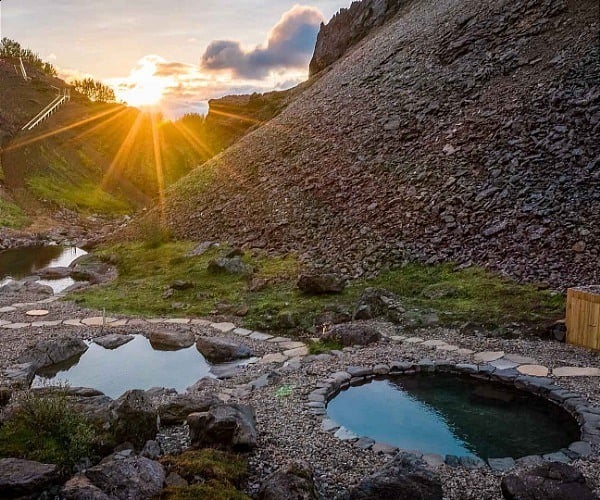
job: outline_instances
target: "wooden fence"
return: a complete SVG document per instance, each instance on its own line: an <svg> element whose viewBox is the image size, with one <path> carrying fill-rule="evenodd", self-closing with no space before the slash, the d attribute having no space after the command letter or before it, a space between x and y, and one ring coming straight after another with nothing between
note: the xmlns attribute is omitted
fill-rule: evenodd
<svg viewBox="0 0 600 500"><path fill-rule="evenodd" d="M593 287L571 288L567 291L566 317L567 335L567 343L574 344L596 350L600 350L600 286Z"/></svg>

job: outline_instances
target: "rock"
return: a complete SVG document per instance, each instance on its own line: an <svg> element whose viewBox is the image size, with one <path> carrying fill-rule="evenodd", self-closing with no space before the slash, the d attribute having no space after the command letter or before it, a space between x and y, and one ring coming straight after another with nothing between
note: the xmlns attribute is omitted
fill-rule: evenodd
<svg viewBox="0 0 600 500"><path fill-rule="evenodd" d="M226 273L240 275L251 275L253 271L252 267L247 264L238 256L231 258L223 257L216 259L210 261L208 265L208 272L215 274Z"/></svg>
<svg viewBox="0 0 600 500"><path fill-rule="evenodd" d="M196 256L201 256L209 250L213 248L219 247L219 243L212 241L206 241L200 243L190 252L187 255L191 257Z"/></svg>
<svg viewBox="0 0 600 500"><path fill-rule="evenodd" d="M132 390L125 393L110 404L110 430L117 444L128 442L132 443L136 448L140 449L147 441L155 438L157 431L157 413L154 409L150 400L143 390Z"/></svg>
<svg viewBox="0 0 600 500"><path fill-rule="evenodd" d="M438 475L429 469L425 462L413 455L401 452L389 463L373 475L364 479L355 487L350 490L349 500L412 500L416 499L427 500L441 500L443 496L441 482Z"/></svg>
<svg viewBox="0 0 600 500"><path fill-rule="evenodd" d="M36 274L42 279L48 280L57 279L61 279L69 277L71 273L72 269L69 267L51 267L49 268L45 268L41 270L36 271Z"/></svg>
<svg viewBox="0 0 600 500"><path fill-rule="evenodd" d="M10 387L2 386L0 386L0 408L1 408L7 405L10 401L12 397L13 391Z"/></svg>
<svg viewBox="0 0 600 500"><path fill-rule="evenodd" d="M145 444L140 453L140 456L145 457L149 459L154 460L158 459L162 453L159 443L153 440L148 440Z"/></svg>
<svg viewBox="0 0 600 500"><path fill-rule="evenodd" d="M166 478L165 481L165 485L169 487L186 487L189 485L188 481L175 472L171 472Z"/></svg>
<svg viewBox="0 0 600 500"><path fill-rule="evenodd" d="M94 339L94 343L95 343L106 349L112 350L118 348L134 339L133 335L121 334L110 334Z"/></svg>
<svg viewBox="0 0 600 500"><path fill-rule="evenodd" d="M128 500L144 500L155 497L161 492L165 478L165 472L161 463L139 456L122 457L118 454L114 454L104 459L100 464L85 470L85 475L94 486L109 495L111 499Z"/></svg>
<svg viewBox="0 0 600 500"><path fill-rule="evenodd" d="M246 451L257 447L257 433L255 416L253 410L250 406L235 404L214 406L206 412L190 414L186 420L190 428L190 434L192 447L198 448L214 446L237 451Z"/></svg>
<svg viewBox="0 0 600 500"><path fill-rule="evenodd" d="M249 347L244 344L224 338L214 337L199 337L196 342L196 346L199 352L211 363L220 363L250 357L252 353Z"/></svg>
<svg viewBox="0 0 600 500"><path fill-rule="evenodd" d="M77 475L68 480L65 484L62 490L62 494L65 500L112 500L109 496L92 483L85 475Z"/></svg>
<svg viewBox="0 0 600 500"><path fill-rule="evenodd" d="M344 289L346 285L345 279L338 275L333 273L324 273L322 274L304 274L299 277L297 284L298 288L303 292L309 294L341 293Z"/></svg>
<svg viewBox="0 0 600 500"><path fill-rule="evenodd" d="M308 463L302 462L293 462L266 477L261 486L258 495L258 500L279 500L283 499L306 500L316 500L317 496L313 476L313 472L312 468Z"/></svg>
<svg viewBox="0 0 600 500"><path fill-rule="evenodd" d="M181 425L191 413L207 412L211 406L218 404L219 400L215 396L197 397L190 395L182 394L176 396L168 402L163 403L158 406L158 413L161 425Z"/></svg>
<svg viewBox="0 0 600 500"><path fill-rule="evenodd" d="M40 493L45 489L57 483L60 479L59 470L56 465L46 464L28 460L13 458L4 458L0 460L0 492L3 498L17 498L26 497L31 495L37 498L36 494Z"/></svg>
<svg viewBox="0 0 600 500"><path fill-rule="evenodd" d="M342 325L337 325L325 332L322 339L336 341L346 347L356 345L367 345L378 341L382 338L380 332L371 326L364 324L340 324Z"/></svg>
<svg viewBox="0 0 600 500"><path fill-rule="evenodd" d="M84 341L76 337L67 336L57 339L41 341L21 355L18 359L18 363L33 363L37 369L57 364L83 354L89 348Z"/></svg>
<svg viewBox="0 0 600 500"><path fill-rule="evenodd" d="M159 329L153 329L149 334L149 340L153 347L161 347L173 349L180 349L189 347L194 344L195 337L192 331Z"/></svg>
<svg viewBox="0 0 600 500"><path fill-rule="evenodd" d="M597 497L586 483L584 476L576 468L560 462L550 462L520 475L511 474L503 478L501 485L502 495L509 500L597 500Z"/></svg>
<svg viewBox="0 0 600 500"><path fill-rule="evenodd" d="M366 288L361 295L357 302L354 315L355 319L372 319L382 317L397 323L401 322L406 311L398 298L394 293L384 289L372 288Z"/></svg>
<svg viewBox="0 0 600 500"><path fill-rule="evenodd" d="M170 286L171 289L180 291L187 290L195 287L194 283L188 281L182 280L175 280Z"/></svg>
<svg viewBox="0 0 600 500"><path fill-rule="evenodd" d="M29 362L31 363L21 363L10 366L4 369L3 374L10 384L29 387L35 377L36 367L35 363Z"/></svg>
<svg viewBox="0 0 600 500"><path fill-rule="evenodd" d="M117 274L115 267L101 260L98 256L91 254L87 254L76 259L70 264L71 270L71 277L77 281L86 281L95 284L105 283L115 278Z"/></svg>

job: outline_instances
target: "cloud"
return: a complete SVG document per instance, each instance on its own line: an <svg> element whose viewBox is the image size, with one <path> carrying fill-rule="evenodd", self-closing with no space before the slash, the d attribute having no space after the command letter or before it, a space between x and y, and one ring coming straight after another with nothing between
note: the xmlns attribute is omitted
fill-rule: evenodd
<svg viewBox="0 0 600 500"><path fill-rule="evenodd" d="M278 23L270 31L266 44L250 50L245 50L239 41L225 40L216 40L210 43L201 58L201 68L206 71L230 71L233 77L251 79L262 79L269 75L271 71L276 70L306 67L312 55L316 39L323 17L320 11L313 7L296 5L282 16Z"/></svg>

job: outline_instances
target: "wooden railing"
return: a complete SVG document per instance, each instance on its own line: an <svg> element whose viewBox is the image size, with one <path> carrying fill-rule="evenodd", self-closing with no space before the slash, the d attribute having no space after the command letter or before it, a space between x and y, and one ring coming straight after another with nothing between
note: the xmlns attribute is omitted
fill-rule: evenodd
<svg viewBox="0 0 600 500"><path fill-rule="evenodd" d="M20 67L21 73L23 77L26 82L29 81L29 78L26 72L25 67L23 63L23 61L21 57L19 57Z"/></svg>
<svg viewBox="0 0 600 500"><path fill-rule="evenodd" d="M70 100L70 89L59 89L59 95L41 111L24 126L21 130L31 130L46 119L58 109L61 105Z"/></svg>

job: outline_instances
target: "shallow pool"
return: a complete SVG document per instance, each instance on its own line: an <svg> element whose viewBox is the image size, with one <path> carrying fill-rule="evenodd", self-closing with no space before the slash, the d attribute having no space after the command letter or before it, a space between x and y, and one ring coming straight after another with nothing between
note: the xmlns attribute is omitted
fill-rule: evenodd
<svg viewBox="0 0 600 500"><path fill-rule="evenodd" d="M564 410L541 398L497 384L464 377L445 375L420 375L377 380L342 391L328 403L327 411L330 418L360 436L364 436L405 449L444 455L471 456L482 458L519 457L556 451L579 439L579 429L575 420Z"/></svg>
<svg viewBox="0 0 600 500"><path fill-rule="evenodd" d="M173 388L181 392L203 377L210 376L211 366L194 346L178 350L158 350L152 347L148 339L142 335L135 335L133 340L114 350L106 349L94 343L90 344L88 350L79 358L72 359L67 362L39 372L33 383L34 387L67 383L73 387L85 387L97 389L114 399L130 389L141 389L145 390L155 387Z"/></svg>

